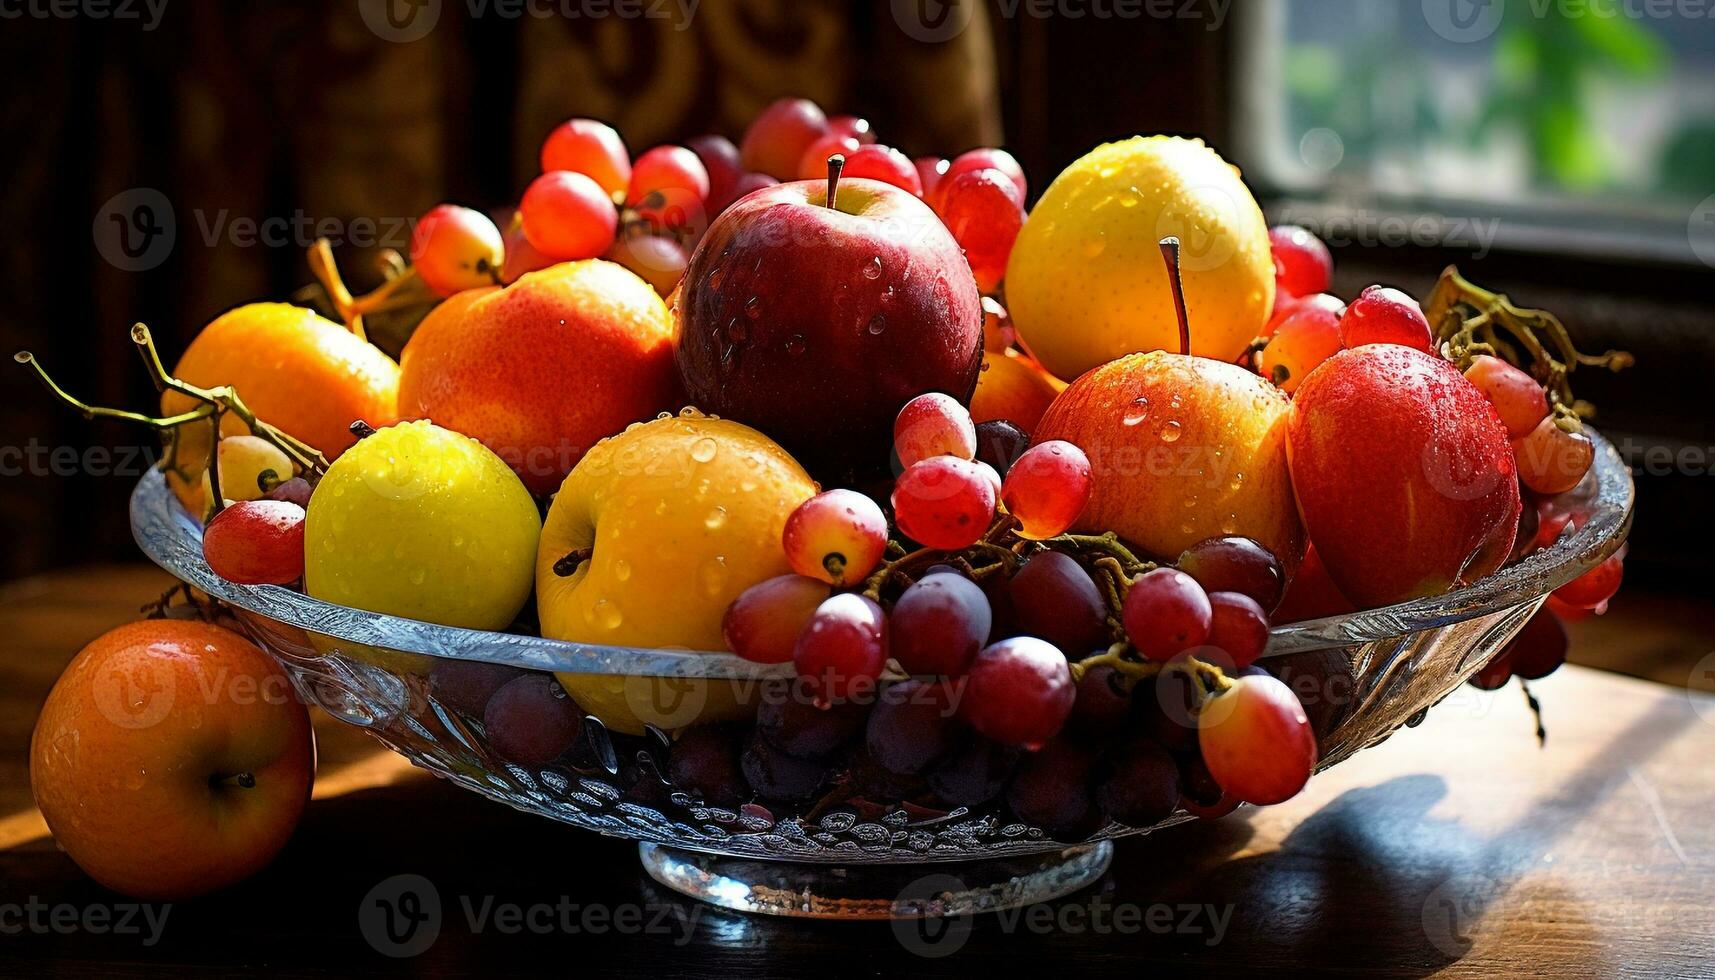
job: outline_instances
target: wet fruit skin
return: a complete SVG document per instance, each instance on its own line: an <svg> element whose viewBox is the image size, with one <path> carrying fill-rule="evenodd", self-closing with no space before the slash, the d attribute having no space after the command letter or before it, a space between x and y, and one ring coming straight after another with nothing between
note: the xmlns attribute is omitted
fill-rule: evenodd
<svg viewBox="0 0 1715 980"><path fill-rule="evenodd" d="M759 432L734 422L693 415L652 420L605 440L584 457L561 486L550 509L536 557L536 593L542 636L578 642L713 651L724 650L723 617L737 595L763 580L791 572L780 540L787 514L816 491L807 474L781 448ZM718 682L663 683L660 679L561 674L562 685L581 706L615 730L642 735L645 719L672 731L706 717L725 719L741 713L736 686ZM566 576L557 573L554 566L577 549L592 549ZM706 495L697 495L704 480L709 481Z"/></svg>
<svg viewBox="0 0 1715 980"><path fill-rule="evenodd" d="M1512 547L1520 508L1518 480L1505 428L1481 392L1445 360L1413 349L1384 343L1339 353L1306 378L1294 400L1288 440L1294 489L1307 530L1331 578L1344 596L1364 609L1440 593L1496 570Z"/></svg>
<svg viewBox="0 0 1715 980"><path fill-rule="evenodd" d="M934 390L967 402L975 386L981 357L982 313L977 289L957 244L920 199L879 181L854 178L840 181L834 210L825 207L826 181L801 181L759 191L734 204L715 221L692 257L675 309L678 321L677 365L689 402L708 412L752 424L778 440L815 473L829 475L843 467L885 467L896 415L911 398Z"/></svg>
<svg viewBox="0 0 1715 980"><path fill-rule="evenodd" d="M357 418L379 428L396 420L400 368L392 359L345 328L304 308L282 303L255 303L235 308L210 322L194 339L171 372L181 380L204 388L231 384L258 417L307 442L332 458L356 441L348 426ZM188 411L194 402L179 393L165 392L160 400L163 416ZM245 422L229 412L222 420L223 434L249 434ZM184 447L191 458L206 455L206 432L199 447Z"/></svg>
<svg viewBox="0 0 1715 980"><path fill-rule="evenodd" d="M525 275L505 289L468 290L447 301L420 325L403 352L398 404L405 418L427 418L480 440L510 464L534 495L551 494L583 454L600 439L675 405L671 320L664 302L646 282L614 263L598 259L556 265Z"/></svg>
<svg viewBox="0 0 1715 980"><path fill-rule="evenodd" d="M1066 385L1049 374L1030 358L1015 351L986 351L970 407L972 418L977 422L1000 420L1012 422L1027 434L1034 430L1044 412Z"/></svg>
<svg viewBox="0 0 1715 980"><path fill-rule="evenodd" d="M1273 303L1275 284L1273 257L1263 214L1233 168L1199 140L1139 137L1098 147L1066 168L1042 194L1017 237L1006 270L1006 301L1020 339L1053 375L1068 379L1130 352L1180 348L1168 277L1159 250L1159 241L1172 234L1182 238L1181 264L1184 293L1191 313L1191 352L1224 361L1235 360L1261 331Z"/></svg>
<svg viewBox="0 0 1715 980"><path fill-rule="evenodd" d="M1081 448L1090 460L1094 484L1090 499L1072 530L1114 533L1156 556L1170 558L1206 538L1227 535L1248 536L1273 553L1290 574L1303 551L1303 537L1287 468L1285 445L1289 401L1262 377L1235 365L1159 352L1128 355L1087 373L1058 396L1032 434L1036 442L1060 438Z"/></svg>
<svg viewBox="0 0 1715 980"><path fill-rule="evenodd" d="M126 624L92 641L71 662L44 703L31 743L29 780L35 799L58 844L92 877L110 889L141 899L174 900L213 891L244 879L268 864L289 838L309 797L316 753L308 715L277 663L242 636L200 621L162 619ZM240 773L249 773L253 785L240 785Z"/></svg>

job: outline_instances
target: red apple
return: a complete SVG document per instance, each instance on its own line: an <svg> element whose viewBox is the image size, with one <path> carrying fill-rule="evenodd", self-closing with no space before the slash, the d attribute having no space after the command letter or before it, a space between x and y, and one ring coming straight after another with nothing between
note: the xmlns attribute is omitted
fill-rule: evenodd
<svg viewBox="0 0 1715 980"><path fill-rule="evenodd" d="M196 620L161 620L128 623L94 640L72 660L44 703L31 744L30 778L35 799L58 843L84 871L106 887L137 898L173 900L213 891L248 877L271 861L290 836L309 797L316 754L308 715L278 664L251 642L228 630Z"/></svg>
<svg viewBox="0 0 1715 980"><path fill-rule="evenodd" d="M677 365L688 397L701 409L755 426L777 440L808 466L886 460L894 418L907 400L937 390L968 403L975 386L981 359L983 315L973 277L958 245L932 211L911 193L878 180L842 179L830 208L826 180L799 181L757 191L735 203L712 225L691 259L675 309L678 321Z"/></svg>
<svg viewBox="0 0 1715 980"><path fill-rule="evenodd" d="M1288 453L1294 491L1307 531L1333 582L1346 597L1365 609L1442 593L1495 571L1508 554L1516 533L1520 502L1516 470L1505 427L1482 393L1451 364L1436 356L1398 345L1370 345L1336 354L1309 374L1297 390L1288 427Z"/></svg>

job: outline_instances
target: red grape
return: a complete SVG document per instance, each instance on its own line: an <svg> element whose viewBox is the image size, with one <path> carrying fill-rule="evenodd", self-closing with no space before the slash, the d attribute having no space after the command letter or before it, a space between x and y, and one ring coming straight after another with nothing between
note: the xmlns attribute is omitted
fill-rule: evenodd
<svg viewBox="0 0 1715 980"><path fill-rule="evenodd" d="M1037 540L1050 538L1067 531L1082 512L1089 499L1092 488L1091 468L1088 458L1076 445L1060 440L1052 440L1030 447L1010 468L1002 487L1002 500L1010 513L1021 522L1019 536Z"/></svg>
<svg viewBox="0 0 1715 980"><path fill-rule="evenodd" d="M611 245L604 257L623 266L645 280L664 298L669 296L682 278L689 258L685 248L672 238L649 234L622 234Z"/></svg>
<svg viewBox="0 0 1715 980"><path fill-rule="evenodd" d="M967 459L944 455L929 458L908 467L897 480L891 499L900 530L912 539L928 547L944 550L957 550L971 545L985 533L994 517L997 495L992 471Z"/></svg>
<svg viewBox="0 0 1715 980"><path fill-rule="evenodd" d="M1015 184L1000 170L978 169L949 173L937 186L937 212L964 252L982 293L993 293L1003 278L1010 253L1025 219L1025 213Z"/></svg>
<svg viewBox="0 0 1715 980"><path fill-rule="evenodd" d="M1194 749L1197 741L1196 722L1197 692L1184 670L1163 670L1153 678L1142 680L1133 696L1134 708L1143 731L1168 748L1181 752Z"/></svg>
<svg viewBox="0 0 1715 980"><path fill-rule="evenodd" d="M870 123L867 119L851 115L839 115L828 119L828 132L853 137L861 144L870 144L875 142L876 136Z"/></svg>
<svg viewBox="0 0 1715 980"><path fill-rule="evenodd" d="M1006 420L989 420L975 425L977 451L976 459L994 468L996 472L1004 478L1010 471L1012 465L1020 458L1029 446L1029 436L1015 424Z"/></svg>
<svg viewBox="0 0 1715 980"><path fill-rule="evenodd" d="M907 776L920 774L958 747L964 731L954 715L955 694L944 680L909 679L889 686L882 692L866 726L865 745L870 759L890 773Z"/></svg>
<svg viewBox="0 0 1715 980"><path fill-rule="evenodd" d="M428 676L429 693L444 707L478 718L482 717L488 701L499 688L524 674L524 670L507 665L455 659L436 659Z"/></svg>
<svg viewBox="0 0 1715 980"><path fill-rule="evenodd" d="M1611 556L1578 577L1554 590L1553 596L1561 602L1574 608L1589 610L1599 610L1616 594L1622 584L1623 574L1623 560L1617 556Z"/></svg>
<svg viewBox="0 0 1715 980"><path fill-rule="evenodd" d="M683 146L663 145L649 149L635 161L627 192L627 204L653 225L664 229L694 228L706 223L705 208L710 192L710 179L706 168L694 152Z"/></svg>
<svg viewBox="0 0 1715 980"><path fill-rule="evenodd" d="M937 187L950 167L950 163L947 159L935 156L922 156L913 159L913 164L918 174L920 184L926 201L934 199Z"/></svg>
<svg viewBox="0 0 1715 980"><path fill-rule="evenodd" d="M937 392L917 396L903 406L894 423L894 447L901 467L906 468L935 456L948 455L967 460L974 459L976 451L976 437L975 426L967 409L951 396Z"/></svg>
<svg viewBox="0 0 1715 980"><path fill-rule="evenodd" d="M1429 353L1433 353L1433 343L1428 322L1416 300L1401 290L1379 285L1370 285L1347 308L1338 325L1344 347L1353 348L1367 344L1388 343L1409 347Z"/></svg>
<svg viewBox="0 0 1715 980"><path fill-rule="evenodd" d="M213 572L228 581L243 585L285 585L302 578L304 571L304 508L287 501L251 500L231 504L214 517L203 531L203 556Z"/></svg>
<svg viewBox="0 0 1715 980"><path fill-rule="evenodd" d="M851 490L835 489L818 494L803 502L788 516L783 529L782 542L789 563L798 574L840 586L860 582L874 570L887 548L887 520L879 506L866 495Z"/></svg>
<svg viewBox="0 0 1715 980"><path fill-rule="evenodd" d="M1068 843L1083 841L1104 827L1106 818L1095 798L1092 785L1098 759L1094 750L1068 739L1055 739L1037 751L1026 754L1006 790L1006 800L1009 807L1020 820L1040 828L1052 839Z"/></svg>
<svg viewBox="0 0 1715 980"><path fill-rule="evenodd" d="M708 202L708 211L712 215L733 198L733 191L744 172L737 146L723 135L707 134L689 139L685 145L696 154L704 167L709 179Z"/></svg>
<svg viewBox="0 0 1715 980"><path fill-rule="evenodd" d="M1271 380L1285 392L1291 393L1311 371L1342 349L1339 325L1340 317L1321 305L1302 304L1281 321L1257 359L1257 372Z"/></svg>
<svg viewBox="0 0 1715 980"><path fill-rule="evenodd" d="M856 152L860 145L858 139L845 134L831 132L811 142L806 148L797 165L795 179L808 180L825 179L829 170L828 160L830 156L837 154L848 157Z"/></svg>
<svg viewBox="0 0 1715 980"><path fill-rule="evenodd" d="M782 663L791 661L799 634L813 613L829 596L829 585L817 579L788 574L771 578L748 588L735 599L723 616L722 632L729 649L745 659L763 663Z"/></svg>
<svg viewBox="0 0 1715 980"><path fill-rule="evenodd" d="M1148 738L1134 737L1109 752L1104 766L1106 773L1096 785L1096 798L1101 807L1116 821L1131 827L1149 827L1171 816L1177 808L1181 794L1179 772L1174 759L1161 745Z"/></svg>
<svg viewBox="0 0 1715 980"><path fill-rule="evenodd" d="M524 235L521 214L515 210L504 234L504 261L499 273L501 283L509 285L525 274L555 265L556 260L534 247Z"/></svg>
<svg viewBox="0 0 1715 980"><path fill-rule="evenodd" d="M819 706L799 682L769 683L762 689L762 702L757 711L757 731L779 750L800 758L814 759L827 757L848 744L863 731L870 706L862 701L845 701Z"/></svg>
<svg viewBox="0 0 1715 980"><path fill-rule="evenodd" d="M942 177L943 190L946 182L961 173L974 170L991 169L997 170L1006 176L1016 189L1016 201L1022 205L1028 198L1028 187L1025 173L1014 157L1004 149L983 147L966 151L952 160Z"/></svg>
<svg viewBox="0 0 1715 980"><path fill-rule="evenodd" d="M441 204L429 210L416 223L410 243L410 256L414 273L437 295L444 297L465 289L495 284L495 276L504 262L504 245L500 231L486 215L472 209L449 204Z"/></svg>
<svg viewBox="0 0 1715 980"><path fill-rule="evenodd" d="M1332 257L1326 245L1308 230L1296 225L1270 227L1269 234L1276 272L1277 290L1282 290L1293 296L1305 296L1326 291L1331 283L1332 273Z"/></svg>
<svg viewBox="0 0 1715 980"><path fill-rule="evenodd" d="M1260 336L1270 338L1287 317L1305 308L1319 309L1331 314L1336 322L1343 315L1346 305L1344 301L1333 295L1326 293L1319 293L1304 297L1296 297L1289 294L1277 293L1269 319Z"/></svg>
<svg viewBox="0 0 1715 980"><path fill-rule="evenodd" d="M1569 642L1564 625L1550 609L1543 608L1538 610L1510 642L1502 654L1516 675L1526 680L1536 680L1547 676L1566 662Z"/></svg>
<svg viewBox="0 0 1715 980"><path fill-rule="evenodd" d="M529 672L504 684L489 698L482 715L490 749L503 760L524 766L542 766L554 761L570 749L581 729L582 713L550 673Z"/></svg>
<svg viewBox="0 0 1715 980"><path fill-rule="evenodd" d="M827 767L819 761L799 758L783 752L764 739L759 732L753 734L745 745L740 757L741 770L747 783L760 796L768 800L790 803L804 803L814 798L827 776Z"/></svg>
<svg viewBox="0 0 1715 980"><path fill-rule="evenodd" d="M611 127L596 120L576 118L562 124L549 133L541 148L540 159L542 172L569 171L583 174L594 180L608 197L625 191L631 174L630 155L620 135Z"/></svg>
<svg viewBox="0 0 1715 980"><path fill-rule="evenodd" d="M795 179L797 165L809 143L828 131L829 125L823 110L814 102L801 98L782 98L770 104L751 122L740 142L742 164L748 171L761 172L780 180Z"/></svg>
<svg viewBox="0 0 1715 980"><path fill-rule="evenodd" d="M551 171L536 178L526 189L520 203L523 231L530 244L547 256L562 261L590 258L601 255L612 243L618 219L612 200L594 180L582 174L568 171Z"/></svg>
<svg viewBox="0 0 1715 980"><path fill-rule="evenodd" d="M293 477L277 484L271 489L264 493L261 499L291 502L307 509L313 492L311 484L302 477Z"/></svg>
<svg viewBox="0 0 1715 980"><path fill-rule="evenodd" d="M1001 793L1019 761L1020 751L980 737L967 739L965 746L948 756L926 774L928 789L950 807L972 807L988 802Z"/></svg>
<svg viewBox="0 0 1715 980"><path fill-rule="evenodd" d="M1118 735L1127 725L1131 716L1130 692L1125 686L1125 678L1113 666L1102 664L1086 670L1077 682L1074 704L1067 722L1068 729L1090 738L1101 739Z"/></svg>
<svg viewBox="0 0 1715 980"><path fill-rule="evenodd" d="M768 175L760 173L746 173L740 177L733 187L730 199L720 202L718 206L711 206L711 213L717 213L725 209L735 202L760 189L777 185L779 181Z"/></svg>
<svg viewBox="0 0 1715 980"><path fill-rule="evenodd" d="M1180 806L1193 815L1204 820L1218 819L1235 811L1244 802L1223 790L1214 780L1201 758L1193 756L1182 764Z"/></svg>
<svg viewBox="0 0 1715 980"><path fill-rule="evenodd" d="M1043 744L1060 732L1074 704L1075 690L1066 658L1056 647L1041 639L1024 636L1002 640L983 649L969 667L958 706L958 715L979 733L1002 744L1029 749Z"/></svg>
<svg viewBox="0 0 1715 980"><path fill-rule="evenodd" d="M839 593L824 601L811 616L797 639L793 657L797 673L820 704L845 700L869 690L885 666L888 657L885 615L877 603L857 593Z"/></svg>
<svg viewBox="0 0 1715 980"><path fill-rule="evenodd" d="M1094 581L1077 561L1060 552L1045 551L1030 558L1008 583L1007 590L1011 608L1012 628L1021 633L1040 638L1054 645L1070 658L1080 658L1092 651L1108 646L1107 608Z"/></svg>
<svg viewBox="0 0 1715 980"><path fill-rule="evenodd" d="M1147 658L1164 662L1205 642L1209 636L1212 620L1212 610L1208 594L1190 575L1174 568L1157 568L1144 574L1131 584L1125 597L1122 613L1123 625L1132 644Z"/></svg>
<svg viewBox="0 0 1715 980"><path fill-rule="evenodd" d="M1271 805L1290 799L1306 784L1317 759L1317 742L1301 703L1286 685L1268 674L1252 674L1233 680L1231 687L1212 698L1199 713L1199 741L1202 757L1212 778L1228 794L1255 805Z"/></svg>
<svg viewBox="0 0 1715 980"><path fill-rule="evenodd" d="M1464 374L1495 408L1511 438L1516 439L1529 435L1547 416L1549 411L1545 390L1529 374L1500 358L1489 355L1476 355Z"/></svg>
<svg viewBox="0 0 1715 980"><path fill-rule="evenodd" d="M1554 416L1544 417L1528 435L1513 440L1512 447L1519 478L1524 485L1536 493L1547 495L1562 493L1576 487L1593 464L1594 448L1588 435L1581 431L1569 432L1559 426Z"/></svg>
<svg viewBox="0 0 1715 980"><path fill-rule="evenodd" d="M693 728L681 733L669 749L667 775L674 787L707 804L734 810L751 795L743 776L739 761L739 729L726 725L710 725Z"/></svg>
<svg viewBox="0 0 1715 980"><path fill-rule="evenodd" d="M930 574L908 587L895 603L889 617L889 650L905 672L916 675L961 675L986 642L992 625L992 615L988 601L980 587L957 573Z"/></svg>
<svg viewBox="0 0 1715 980"><path fill-rule="evenodd" d="M1472 686L1485 691L1493 691L1505 686L1513 677L1512 666L1504 652L1495 656L1468 680Z"/></svg>
<svg viewBox="0 0 1715 980"><path fill-rule="evenodd" d="M875 179L896 186L917 196L922 194L921 183L916 169L909 158L896 149L876 144L861 145L847 156L843 174L847 177Z"/></svg>
<svg viewBox="0 0 1715 980"><path fill-rule="evenodd" d="M1236 592L1249 596L1268 613L1279 605L1285 589L1285 579L1280 563L1274 555L1254 540L1236 535L1206 539L1186 549L1175 563L1180 570L1190 575L1208 592Z"/></svg>
<svg viewBox="0 0 1715 980"><path fill-rule="evenodd" d="M1215 592L1207 595L1211 611L1211 625L1205 646L1220 652L1224 658L1221 665L1242 668L1250 666L1263 652L1269 638L1269 624L1266 613L1256 601L1248 596L1237 592Z"/></svg>

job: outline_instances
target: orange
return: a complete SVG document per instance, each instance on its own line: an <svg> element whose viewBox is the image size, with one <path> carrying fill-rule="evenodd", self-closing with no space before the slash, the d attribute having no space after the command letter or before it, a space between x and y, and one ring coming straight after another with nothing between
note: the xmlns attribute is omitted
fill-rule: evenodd
<svg viewBox="0 0 1715 980"><path fill-rule="evenodd" d="M282 303L253 303L230 310L207 325L190 344L172 373L182 381L204 388L230 384L258 418L313 446L332 459L357 440L348 427L358 419L378 428L396 422L399 366L382 351L311 310ZM206 433L189 429L184 432L187 461L206 451ZM194 401L169 391L162 396L162 412L171 415L191 409ZM230 413L222 422L223 435L249 434L246 424Z"/></svg>
<svg viewBox="0 0 1715 980"><path fill-rule="evenodd" d="M1041 417L1058 393L1066 387L1065 383L1052 376L1031 358L1011 350L996 352L991 350L984 353L982 366L970 407L973 421L1007 420L1016 425L1027 434L1032 433Z"/></svg>

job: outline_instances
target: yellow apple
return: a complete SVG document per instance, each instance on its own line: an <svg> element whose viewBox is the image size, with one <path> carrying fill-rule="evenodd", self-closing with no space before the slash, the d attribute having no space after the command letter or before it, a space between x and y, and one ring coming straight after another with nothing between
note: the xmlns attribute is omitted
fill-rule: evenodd
<svg viewBox="0 0 1715 980"><path fill-rule="evenodd" d="M598 444L580 460L563 483L547 516L536 561L537 606L543 636L576 642L698 651L725 650L720 623L727 607L748 586L791 571L780 540L786 517L817 488L801 466L771 439L741 423L683 413L636 425ZM740 717L748 687L744 684L563 673L560 682L580 706L616 730L640 734L646 721L673 731L695 722Z"/></svg>
<svg viewBox="0 0 1715 980"><path fill-rule="evenodd" d="M1169 278L1157 244L1169 235L1181 239L1180 265L1193 331L1191 353L1223 361L1235 361L1264 327L1274 296L1273 260L1264 216L1235 169L1200 141L1158 136L1133 138L1098 147L1066 168L1046 190L1017 236L1006 274L1007 307L1021 342L1053 375L1069 379L1112 359L1133 352L1180 349Z"/></svg>

